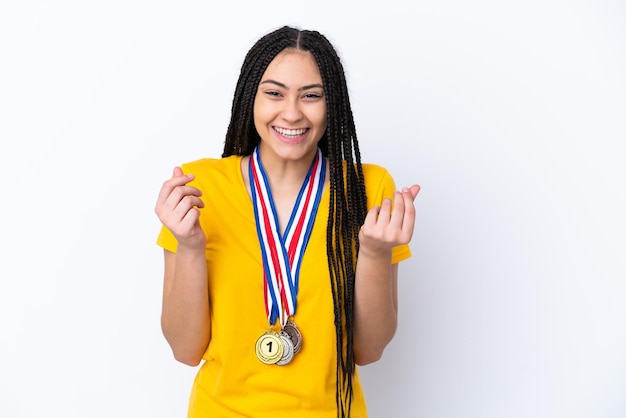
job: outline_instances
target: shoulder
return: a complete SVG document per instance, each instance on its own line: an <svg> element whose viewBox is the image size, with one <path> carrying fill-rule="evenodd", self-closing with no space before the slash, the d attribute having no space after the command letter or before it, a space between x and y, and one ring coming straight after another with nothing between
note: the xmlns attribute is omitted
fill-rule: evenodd
<svg viewBox="0 0 626 418"><path fill-rule="evenodd" d="M391 177L388 171L385 167L376 164L370 163L361 163L361 167L363 172L364 179L366 183L372 181L383 178ZM344 159L343 163L343 167L344 173L347 168L346 162ZM356 171L356 162L354 165Z"/></svg>
<svg viewBox="0 0 626 418"><path fill-rule="evenodd" d="M379 165L364 163L362 166L367 199L368 201L368 207L375 205L379 205L383 198L392 198L396 188L394 180L392 176L386 168Z"/></svg>
<svg viewBox="0 0 626 418"><path fill-rule="evenodd" d="M363 163L362 166L364 180L366 188L372 188L389 186L389 185L393 186L393 178L389 172L385 167L375 164L367 163Z"/></svg>
<svg viewBox="0 0 626 418"><path fill-rule="evenodd" d="M362 163L362 167L364 175L367 182L367 177L379 178L388 176L391 177L388 170L384 167L376 164L368 163Z"/></svg>
<svg viewBox="0 0 626 418"><path fill-rule="evenodd" d="M232 157L220 158L202 158L182 164L181 167L184 173L188 174L201 175L202 173L206 173L214 171L219 172L229 171L236 167L238 168L241 157L237 156L230 156Z"/></svg>
<svg viewBox="0 0 626 418"><path fill-rule="evenodd" d="M233 187L241 182L241 156L232 156L223 158L203 158L185 163L180 166L185 174L193 174L195 178L188 184L198 187L202 190L214 189L217 187L226 188Z"/></svg>

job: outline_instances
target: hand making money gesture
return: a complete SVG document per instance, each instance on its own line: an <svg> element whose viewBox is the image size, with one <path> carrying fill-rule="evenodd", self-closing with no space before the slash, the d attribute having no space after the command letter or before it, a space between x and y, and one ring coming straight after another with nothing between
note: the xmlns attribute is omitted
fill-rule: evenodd
<svg viewBox="0 0 626 418"><path fill-rule="evenodd" d="M359 234L360 250L372 254L391 250L391 248L397 245L409 243L413 233L415 218L414 200L420 190L420 185L414 185L410 187L405 187L400 191L394 192L394 197L393 210L391 199L384 199L380 206L372 207L368 212Z"/></svg>
<svg viewBox="0 0 626 418"><path fill-rule="evenodd" d="M203 248L206 242L206 238L198 221L200 213L198 209L204 207L204 204L200 197L202 193L197 187L186 185L195 178L192 174L183 174L181 167L175 167L171 178L164 182L158 196L155 211L160 220L172 233L176 237L179 246L183 246L191 248Z"/></svg>

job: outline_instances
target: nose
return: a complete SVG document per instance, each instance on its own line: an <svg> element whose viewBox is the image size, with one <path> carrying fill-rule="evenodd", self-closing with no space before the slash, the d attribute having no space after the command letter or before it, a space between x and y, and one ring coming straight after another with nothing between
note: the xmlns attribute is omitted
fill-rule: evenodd
<svg viewBox="0 0 626 418"><path fill-rule="evenodd" d="M285 121L292 122L299 121L302 117L302 112L300 106L299 99L290 99L284 101L284 107L281 113L281 115Z"/></svg>

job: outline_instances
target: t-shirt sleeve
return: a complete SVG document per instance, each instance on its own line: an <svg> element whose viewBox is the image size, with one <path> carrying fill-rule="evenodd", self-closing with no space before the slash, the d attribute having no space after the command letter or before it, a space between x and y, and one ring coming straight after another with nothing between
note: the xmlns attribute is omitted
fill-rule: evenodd
<svg viewBox="0 0 626 418"><path fill-rule="evenodd" d="M393 199L394 193L397 190L392 176L385 168L371 164L363 166L366 186L368 205L368 209L381 204L384 198L388 198ZM397 245L392 250L392 265L407 259L412 256L409 244Z"/></svg>
<svg viewBox="0 0 626 418"><path fill-rule="evenodd" d="M176 253L177 247L177 240L168 228L162 225L156 241L156 244L161 247L165 250Z"/></svg>

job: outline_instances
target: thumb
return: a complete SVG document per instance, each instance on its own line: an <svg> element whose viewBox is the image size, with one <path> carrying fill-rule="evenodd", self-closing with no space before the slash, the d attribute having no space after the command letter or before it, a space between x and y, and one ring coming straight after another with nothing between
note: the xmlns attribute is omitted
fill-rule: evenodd
<svg viewBox="0 0 626 418"><path fill-rule="evenodd" d="M417 184L413 184L409 189L413 198L413 199L417 196L421 189L421 187Z"/></svg>
<svg viewBox="0 0 626 418"><path fill-rule="evenodd" d="M178 166L176 166L173 171L173 177L183 176L183 172L182 169Z"/></svg>

